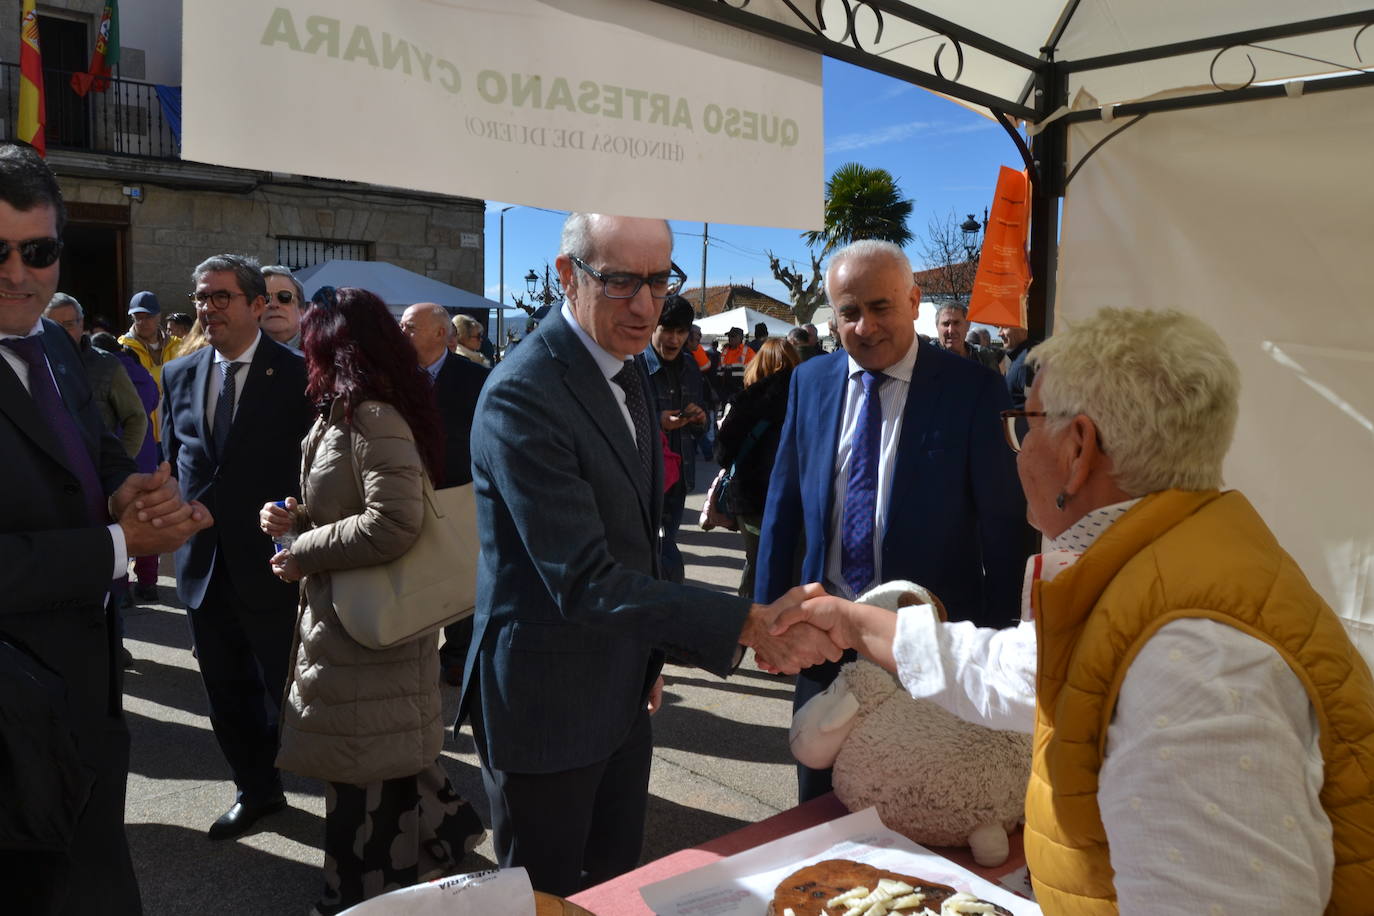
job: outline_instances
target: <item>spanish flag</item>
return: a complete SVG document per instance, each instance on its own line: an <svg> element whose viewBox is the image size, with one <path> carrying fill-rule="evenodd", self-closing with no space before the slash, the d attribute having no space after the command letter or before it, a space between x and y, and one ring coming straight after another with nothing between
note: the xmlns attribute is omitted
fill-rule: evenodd
<svg viewBox="0 0 1374 916"><path fill-rule="evenodd" d="M20 53L20 81L18 115L18 138L30 144L42 155L46 155L45 130L45 106L38 23L34 0L23 0L20 31L21 42Z"/></svg>
<svg viewBox="0 0 1374 916"><path fill-rule="evenodd" d="M97 38L88 73L75 73L71 79L71 85L76 94L83 97L90 91L103 92L108 88L112 69L119 62L120 49L117 0L106 0L104 6Z"/></svg>

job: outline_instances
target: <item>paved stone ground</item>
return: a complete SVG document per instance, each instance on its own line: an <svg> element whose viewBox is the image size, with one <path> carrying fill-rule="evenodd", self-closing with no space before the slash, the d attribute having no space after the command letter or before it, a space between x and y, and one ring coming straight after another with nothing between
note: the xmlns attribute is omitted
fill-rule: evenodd
<svg viewBox="0 0 1374 916"><path fill-rule="evenodd" d="M137 669L127 675L125 706L133 739L126 817L133 855L148 916L167 914L304 914L318 896L324 819L321 784L287 774L290 810L261 821L258 831L234 841L210 842L204 831L233 801L233 786L209 726L206 704L183 607L176 604L166 562L160 588L164 603L135 608L127 614L126 644L137 660ZM791 806L795 801L795 779L787 748L791 680L767 675L747 661L738 673L725 681L695 669L668 667L665 706L653 720L656 746L643 857L645 862L725 833ZM680 537L690 583L729 592L736 588L743 557L740 535L723 531L702 532L695 523L702 496L690 497ZM457 739L447 736L443 760L457 788L489 819L469 730ZM491 867L492 851L489 837L464 863L469 870ZM444 697L450 720L456 703L456 690L445 687ZM703 462L696 477L705 485L715 469Z"/></svg>

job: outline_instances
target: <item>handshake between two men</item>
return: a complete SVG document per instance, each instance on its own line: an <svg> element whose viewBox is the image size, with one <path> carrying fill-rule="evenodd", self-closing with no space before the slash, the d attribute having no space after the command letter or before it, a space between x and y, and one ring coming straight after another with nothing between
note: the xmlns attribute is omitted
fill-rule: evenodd
<svg viewBox="0 0 1374 916"><path fill-rule="evenodd" d="M855 603L828 594L820 584L812 583L791 589L770 605L754 605L741 633L740 642L753 649L760 668L771 673L790 675L827 661L839 661L843 650L853 648L891 671L892 652L897 616L880 608Z"/></svg>

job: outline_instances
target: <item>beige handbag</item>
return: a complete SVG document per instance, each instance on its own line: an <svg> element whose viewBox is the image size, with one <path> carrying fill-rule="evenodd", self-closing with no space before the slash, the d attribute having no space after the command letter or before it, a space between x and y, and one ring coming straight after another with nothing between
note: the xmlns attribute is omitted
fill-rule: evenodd
<svg viewBox="0 0 1374 916"><path fill-rule="evenodd" d="M364 647L381 650L412 640L471 615L475 607L475 586L479 545L475 515L475 500L472 484L435 491L424 473L424 517L419 537L407 552L391 562L331 572L334 611L350 636Z"/></svg>

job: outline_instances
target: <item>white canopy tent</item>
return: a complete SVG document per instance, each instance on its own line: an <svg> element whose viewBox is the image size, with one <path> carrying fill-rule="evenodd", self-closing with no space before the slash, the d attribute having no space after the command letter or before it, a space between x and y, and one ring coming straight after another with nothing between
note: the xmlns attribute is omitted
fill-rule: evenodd
<svg viewBox="0 0 1374 916"><path fill-rule="evenodd" d="M1374 190L1365 165L1374 135L1374 10L1339 0L1210 0L1041 0L981 5L952 0L792 3L774 0L727 4L703 0L656 0L923 86L997 118L1020 153L1033 182L1028 323L1033 336L1106 305L1183 308L1225 330L1243 373L1241 418L1226 470L1227 484L1245 491L1317 588L1342 617L1366 658L1374 658L1374 494L1366 479L1374 461L1374 323L1366 266L1374 241Z"/></svg>
<svg viewBox="0 0 1374 916"><path fill-rule="evenodd" d="M696 320L695 325L700 328L704 338L725 336L732 327L741 329L745 335L746 339L752 337L755 324L762 323L767 324L769 336L785 336L796 326L751 308L740 307Z"/></svg>

